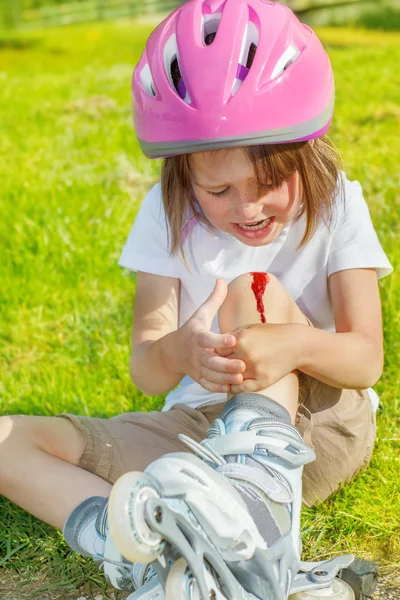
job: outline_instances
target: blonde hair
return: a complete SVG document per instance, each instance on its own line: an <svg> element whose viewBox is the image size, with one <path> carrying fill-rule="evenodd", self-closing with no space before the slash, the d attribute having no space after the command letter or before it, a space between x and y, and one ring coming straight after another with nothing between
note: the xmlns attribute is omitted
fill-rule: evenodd
<svg viewBox="0 0 400 600"><path fill-rule="evenodd" d="M323 219L328 226L331 220L334 201L340 185L340 159L337 151L327 136L323 136L311 142L298 142L287 144L266 145L243 147L252 166L254 174L259 185L268 180L272 185L271 189L280 187L283 181L297 171L299 175L301 190L301 209L297 217L306 216L306 224L304 234L298 248L303 246L313 237L319 217ZM214 228L196 204L190 177L189 153L164 159L161 172L161 184L163 203L166 217L170 255L176 255L180 252L185 266L189 269L183 249L182 236L183 220L188 208L193 215L212 232Z"/></svg>

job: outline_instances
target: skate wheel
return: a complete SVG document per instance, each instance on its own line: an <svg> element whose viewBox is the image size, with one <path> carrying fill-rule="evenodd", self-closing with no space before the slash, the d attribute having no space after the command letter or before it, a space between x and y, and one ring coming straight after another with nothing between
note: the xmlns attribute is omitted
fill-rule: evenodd
<svg viewBox="0 0 400 600"><path fill-rule="evenodd" d="M169 571L166 583L166 600L201 600L197 586L194 583L195 590L191 589L190 574L187 563L183 558L179 558L173 565Z"/></svg>
<svg viewBox="0 0 400 600"><path fill-rule="evenodd" d="M202 600L199 588L196 582L185 559L180 557L171 568L166 581L166 600ZM206 584L207 584L209 592L207 597L212 600L227 600L220 590L211 572L204 566Z"/></svg>
<svg viewBox="0 0 400 600"><path fill-rule="evenodd" d="M141 472L130 472L121 476L115 483L111 491L109 500L108 515L110 530L116 545L123 556L132 562L149 563L155 560L162 552L164 548L163 538L157 533L152 531L146 523L145 514L146 501L150 498L160 498L161 496L157 481L149 475Z"/></svg>
<svg viewBox="0 0 400 600"><path fill-rule="evenodd" d="M345 582L337 578L336 578L331 586L327 588L309 590L290 595L288 600L323 600L327 599L334 600L355 600L355 594L351 587Z"/></svg>

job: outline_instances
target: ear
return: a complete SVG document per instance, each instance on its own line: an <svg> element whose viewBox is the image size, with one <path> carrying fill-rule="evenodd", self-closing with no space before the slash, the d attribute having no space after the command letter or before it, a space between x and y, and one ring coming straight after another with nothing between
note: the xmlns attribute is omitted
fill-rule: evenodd
<svg viewBox="0 0 400 600"><path fill-rule="evenodd" d="M312 147L314 145L315 139L311 139L310 141L309 139L309 143Z"/></svg>

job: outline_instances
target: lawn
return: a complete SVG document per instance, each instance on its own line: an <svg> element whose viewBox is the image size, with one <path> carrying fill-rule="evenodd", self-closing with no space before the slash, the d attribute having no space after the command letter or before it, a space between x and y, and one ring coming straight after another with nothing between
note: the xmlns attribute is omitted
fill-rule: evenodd
<svg viewBox="0 0 400 600"><path fill-rule="evenodd" d="M131 384L128 371L130 336L135 277L119 268L116 263L144 193L157 180L160 163L147 161L141 154L133 132L130 105L130 77L152 23L122 21L0 37L0 171L1 175L0 264L0 412L48 415L67 412L106 417L125 411L161 408L164 399L146 397ZM400 256L399 239L400 88L396 79L400 57L400 34L346 29L323 29L319 31L336 70L337 106L332 136L342 155L349 178L361 180L378 235L396 271L381 283L384 319L386 358L384 374L376 388L381 397L376 448L371 466L321 507L303 510L304 557L315 560L347 552L377 560L394 581L398 577L400 548L399 375ZM72 591L91 581L93 590L106 593L102 577L88 560L71 554L57 531L25 513L5 499L0 499L0 598L8 598L15 584L25 582L18 596L45 598L45 589L53 590L54 597L73 598L80 596Z"/></svg>

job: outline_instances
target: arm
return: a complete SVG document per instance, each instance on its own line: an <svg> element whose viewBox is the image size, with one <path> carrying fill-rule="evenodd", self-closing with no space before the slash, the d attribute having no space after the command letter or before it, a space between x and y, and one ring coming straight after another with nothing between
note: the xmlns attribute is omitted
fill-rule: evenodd
<svg viewBox="0 0 400 600"><path fill-rule="evenodd" d="M185 373L178 373L170 362L170 358L175 354L174 350L178 342L178 312L180 285L180 279L141 272L137 273L134 313L134 321L132 337L132 348L130 364L130 372L133 383L144 393L152 396L161 395L170 391L176 387Z"/></svg>
<svg viewBox="0 0 400 600"><path fill-rule="evenodd" d="M140 272L137 279L133 336L132 343L131 372L132 380L138 388L148 395L160 395L168 392L177 386L184 375L190 376L205 389L214 392L229 392L232 375L237 379L246 368L242 361L232 361L217 354L216 349L235 346L236 341L235 336L211 332L213 318L226 298L227 286L223 279L218 279L211 294L187 321L177 330L178 301L180 288L179 279Z"/></svg>
<svg viewBox="0 0 400 600"><path fill-rule="evenodd" d="M380 377L383 369L383 342L381 308L376 271L372 269L355 269L333 273L329 279L329 283L335 319L336 333L328 332L310 327L299 326L299 370L334 387L354 389L363 389L374 385Z"/></svg>

